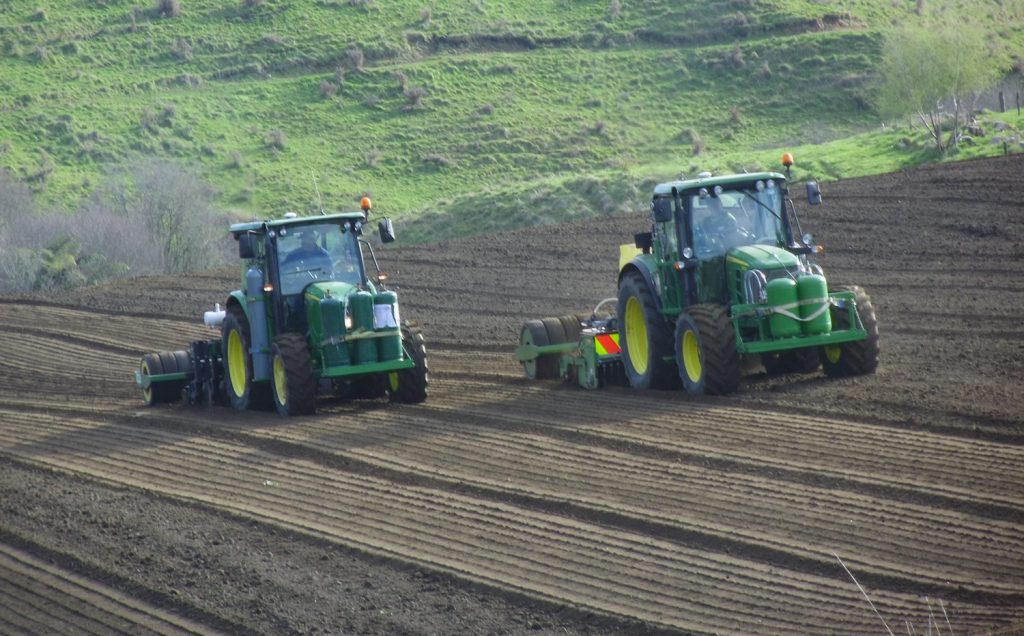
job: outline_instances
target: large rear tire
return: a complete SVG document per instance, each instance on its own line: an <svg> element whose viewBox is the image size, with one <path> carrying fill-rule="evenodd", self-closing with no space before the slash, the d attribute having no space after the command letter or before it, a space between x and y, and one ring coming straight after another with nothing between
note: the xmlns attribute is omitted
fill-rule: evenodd
<svg viewBox="0 0 1024 636"><path fill-rule="evenodd" d="M236 306L227 310L222 326L222 353L223 357L225 392L232 407L239 410L245 410L251 408L267 408L272 403L267 385L256 385L253 381L252 359L250 353L250 339L249 324L242 309Z"/></svg>
<svg viewBox="0 0 1024 636"><path fill-rule="evenodd" d="M677 319L675 333L675 351L679 376L686 391L693 394L726 395L737 390L740 380L740 364L736 346L735 331L724 307L712 304L693 305Z"/></svg>
<svg viewBox="0 0 1024 636"><path fill-rule="evenodd" d="M620 343L625 372L631 386L635 388L671 388L676 385L678 376L671 363L664 359L672 353L672 329L657 310L653 294L643 277L639 273L631 272L624 275L620 282L618 298L618 324L620 332Z"/></svg>
<svg viewBox="0 0 1024 636"><path fill-rule="evenodd" d="M402 328L402 339L404 350L408 352L415 364L412 368L406 369L388 374L388 391L390 398L393 402L411 403L420 403L426 400L428 393L428 370L425 341L419 329L411 323L403 323Z"/></svg>
<svg viewBox="0 0 1024 636"><path fill-rule="evenodd" d="M272 368L271 381L273 400L278 413L284 416L305 415L314 414L316 405L316 384L313 373L310 354L305 338L302 334L290 333L275 337L271 347L272 355Z"/></svg>
<svg viewBox="0 0 1024 636"><path fill-rule="evenodd" d="M877 319L873 305L867 293L860 286L838 287L835 291L848 291L854 294L857 313L867 333L867 337L863 340L845 343L839 345L821 347L820 359L825 372L829 377L845 377L873 373L877 370L879 351ZM830 309L833 329L838 330L848 329L850 325L847 310L834 307Z"/></svg>

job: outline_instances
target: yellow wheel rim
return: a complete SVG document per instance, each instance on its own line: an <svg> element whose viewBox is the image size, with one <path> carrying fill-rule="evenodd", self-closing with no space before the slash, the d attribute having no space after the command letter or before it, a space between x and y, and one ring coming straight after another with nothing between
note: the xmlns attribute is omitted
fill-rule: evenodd
<svg viewBox="0 0 1024 636"><path fill-rule="evenodd" d="M638 298L631 296L627 301L624 315L625 321L626 344L631 364L636 373L643 375L648 369L648 341L646 325L642 305Z"/></svg>
<svg viewBox="0 0 1024 636"><path fill-rule="evenodd" d="M830 363L835 364L839 362L841 355L841 346L825 346L824 349L826 357Z"/></svg>
<svg viewBox="0 0 1024 636"><path fill-rule="evenodd" d="M683 336L681 347L681 355L685 371L690 381L694 383L698 382L701 378L702 374L702 364L700 354L700 348L697 337L694 331L687 329Z"/></svg>
<svg viewBox="0 0 1024 636"><path fill-rule="evenodd" d="M236 330L232 330L228 335L227 351L228 369L230 384L233 392L236 397L240 397L244 395L246 387L246 364L244 347L240 335Z"/></svg>
<svg viewBox="0 0 1024 636"><path fill-rule="evenodd" d="M287 382L285 370L283 362L280 356L276 355L273 361L273 381L277 402L284 407L287 403Z"/></svg>
<svg viewBox="0 0 1024 636"><path fill-rule="evenodd" d="M392 372L388 374L389 383L391 391L397 391L399 387L399 376L398 372Z"/></svg>
<svg viewBox="0 0 1024 636"><path fill-rule="evenodd" d="M152 384L143 389L143 394L144 400L148 403L152 403ZM142 376L147 377L151 375L148 363L149 362L143 361L140 369Z"/></svg>

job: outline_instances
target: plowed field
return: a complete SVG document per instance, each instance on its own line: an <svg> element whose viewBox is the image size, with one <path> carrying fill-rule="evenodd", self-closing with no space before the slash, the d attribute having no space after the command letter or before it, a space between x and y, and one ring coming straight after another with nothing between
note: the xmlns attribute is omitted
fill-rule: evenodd
<svg viewBox="0 0 1024 636"><path fill-rule="evenodd" d="M523 320L584 311L615 292L617 246L648 225L642 213L422 246L386 248L380 256L401 296L404 316L422 325L429 347L430 398L416 407L323 399L317 417L283 419L272 413L170 405L145 409L131 376L140 355L215 336L201 326L201 314L238 285L236 269L178 278L140 279L63 295L0 300L0 633L601 633L862 634L909 631L999 632L1024 622L1024 159L1016 157L946 165L825 185L822 207L799 206L803 224L827 250L821 262L831 280L865 286L879 313L882 355L878 374L833 382L822 375L746 376L738 394L722 399L616 388L589 392L555 381L527 382L511 355Z"/></svg>

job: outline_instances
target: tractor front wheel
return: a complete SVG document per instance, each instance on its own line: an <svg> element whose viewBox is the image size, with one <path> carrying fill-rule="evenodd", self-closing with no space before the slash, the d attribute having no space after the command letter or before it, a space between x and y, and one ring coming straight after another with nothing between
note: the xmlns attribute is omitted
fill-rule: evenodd
<svg viewBox="0 0 1024 636"><path fill-rule="evenodd" d="M388 373L388 391L391 401L407 403L419 403L426 400L428 392L428 371L425 341L419 329L411 323L403 323L402 328L402 342L404 350L408 352L415 364L412 368Z"/></svg>
<svg viewBox="0 0 1024 636"><path fill-rule="evenodd" d="M624 367L630 385L635 388L672 388L676 383L676 374L665 357L671 355L672 339L671 327L658 312L653 293L642 276L636 272L625 273L620 282L618 300L618 322Z"/></svg>
<svg viewBox="0 0 1024 636"><path fill-rule="evenodd" d="M845 343L839 345L822 347L820 358L826 374L830 377L843 377L873 373L877 370L879 350L877 319L873 305L867 293L859 286L836 288L836 291L848 291L854 294L857 314L868 336L863 340ZM848 309L830 308L833 330L841 330L850 328Z"/></svg>
<svg viewBox="0 0 1024 636"><path fill-rule="evenodd" d="M315 410L316 389L309 350L304 336L300 334L290 333L275 337L271 347L272 355L272 368L271 381L274 404L279 414L285 416L314 414Z"/></svg>
<svg viewBox="0 0 1024 636"><path fill-rule="evenodd" d="M249 408L263 408L270 405L265 385L254 385L253 378L252 358L250 352L250 334L248 320L240 307L232 307L226 313L222 326L222 349L224 372L225 392L232 407L239 410L245 410Z"/></svg>
<svg viewBox="0 0 1024 636"><path fill-rule="evenodd" d="M739 355L736 350L735 332L725 308L718 305L702 304L691 307L677 318L675 333L675 350L679 376L686 391L693 394L725 395L733 392L739 387L740 375Z"/></svg>

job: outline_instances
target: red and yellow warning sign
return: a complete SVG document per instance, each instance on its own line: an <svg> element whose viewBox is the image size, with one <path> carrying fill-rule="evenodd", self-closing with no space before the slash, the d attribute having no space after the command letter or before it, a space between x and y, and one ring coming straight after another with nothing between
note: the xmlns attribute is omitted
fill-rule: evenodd
<svg viewBox="0 0 1024 636"><path fill-rule="evenodd" d="M599 356L620 354L621 350L619 346L619 333L612 333L610 334L599 334L595 336L595 351Z"/></svg>

